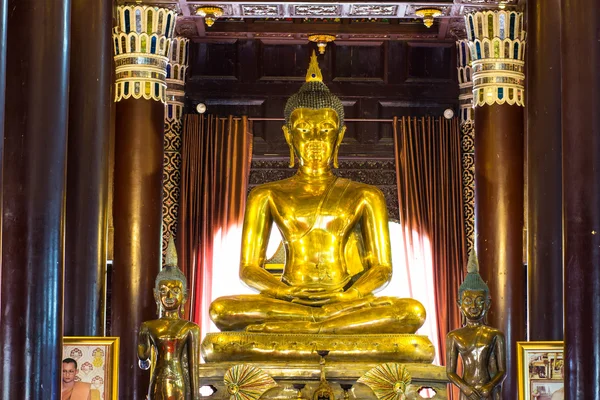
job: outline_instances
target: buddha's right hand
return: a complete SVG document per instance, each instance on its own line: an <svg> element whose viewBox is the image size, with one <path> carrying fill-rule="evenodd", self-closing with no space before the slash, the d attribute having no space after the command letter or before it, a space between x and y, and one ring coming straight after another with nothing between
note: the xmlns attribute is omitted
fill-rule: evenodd
<svg viewBox="0 0 600 400"><path fill-rule="evenodd" d="M334 290L327 288L301 288L301 290L296 293L296 297L291 302L311 306L321 306L332 303L339 302L339 296L344 294L343 288L335 289Z"/></svg>
<svg viewBox="0 0 600 400"><path fill-rule="evenodd" d="M484 399L479 392L475 387L469 387L471 386L467 387L462 390L464 395L470 400L477 400Z"/></svg>
<svg viewBox="0 0 600 400"><path fill-rule="evenodd" d="M331 297L335 294L330 292L325 288L311 288L285 285L285 286L274 289L264 291L262 293L278 299L304 305L313 306L317 306L325 304L331 301ZM330 295L326 295L327 292Z"/></svg>

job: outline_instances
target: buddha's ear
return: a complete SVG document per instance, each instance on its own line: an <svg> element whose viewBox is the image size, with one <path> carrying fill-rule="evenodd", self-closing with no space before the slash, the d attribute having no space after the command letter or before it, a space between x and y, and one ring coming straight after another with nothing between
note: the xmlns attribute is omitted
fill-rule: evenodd
<svg viewBox="0 0 600 400"><path fill-rule="evenodd" d="M284 134L285 139L288 145L290 152L289 168L293 168L295 164L295 155L292 142L292 135L287 125L282 125L282 130Z"/></svg>
<svg viewBox="0 0 600 400"><path fill-rule="evenodd" d="M154 298L156 303L157 309L156 313L158 317L160 317L161 309L160 295L158 290L157 289L153 289Z"/></svg>
<svg viewBox="0 0 600 400"><path fill-rule="evenodd" d="M488 297L485 302L485 308L487 312L490 309L491 305L491 297Z"/></svg>
<svg viewBox="0 0 600 400"><path fill-rule="evenodd" d="M338 156L339 148L342 142L346 130L346 126L345 125L340 128L336 142L334 150L333 160L333 164L334 168L339 168Z"/></svg>
<svg viewBox="0 0 600 400"><path fill-rule="evenodd" d="M284 134L284 138L285 138L287 144L291 146L292 142L291 133L287 125L287 124L282 126L282 130Z"/></svg>

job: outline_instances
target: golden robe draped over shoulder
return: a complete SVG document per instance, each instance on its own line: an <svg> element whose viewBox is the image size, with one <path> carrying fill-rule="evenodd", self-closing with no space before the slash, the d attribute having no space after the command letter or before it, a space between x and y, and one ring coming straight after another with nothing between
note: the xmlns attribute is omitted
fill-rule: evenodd
<svg viewBox="0 0 600 400"><path fill-rule="evenodd" d="M61 400L91 400L91 384L84 382L75 382L74 386L70 389L62 392Z"/></svg>

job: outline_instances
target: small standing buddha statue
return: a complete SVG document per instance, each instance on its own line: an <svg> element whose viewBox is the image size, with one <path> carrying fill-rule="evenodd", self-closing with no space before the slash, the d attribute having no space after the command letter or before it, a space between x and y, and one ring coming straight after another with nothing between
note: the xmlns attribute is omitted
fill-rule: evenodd
<svg viewBox="0 0 600 400"><path fill-rule="evenodd" d="M177 265L177 256L173 239L171 238L168 245L165 266L158 274L155 281L154 296L157 304L159 315L158 319L143 322L139 330L138 351L139 364L142 369L149 369L152 350L153 348L155 361L148 392L148 400L195 400L201 398L198 383L199 375L198 371L200 350L200 329L198 325L181 318L187 298L187 283L184 275Z"/></svg>
<svg viewBox="0 0 600 400"><path fill-rule="evenodd" d="M458 305L466 322L464 326L448 333L446 342L447 374L449 380L461 390L461 400L471 400L488 399L497 400L501 399L501 385L506 375L506 346L504 333L485 324L485 317L490 307L491 301L488 287L479 274L477 258L473 250L469 255L468 273L460 287ZM457 374L457 363L459 354L462 360L464 373L462 377Z"/></svg>
<svg viewBox="0 0 600 400"><path fill-rule="evenodd" d="M304 85L286 102L284 136L290 150L290 168L299 160L297 172L291 178L259 185L248 196L243 226L240 277L249 286L257 290L258 294L220 297L211 304L210 317L221 331L239 331L268 333L323 334L413 334L425 322L425 309L417 300L391 297L376 297L373 293L388 284L392 274L391 255L386 202L382 193L373 186L337 177L330 166L338 167L338 153L345 131L343 106L339 98L332 94L324 83L314 51ZM285 251L285 264L280 280L264 268L269 237L273 223L282 234Z"/></svg>

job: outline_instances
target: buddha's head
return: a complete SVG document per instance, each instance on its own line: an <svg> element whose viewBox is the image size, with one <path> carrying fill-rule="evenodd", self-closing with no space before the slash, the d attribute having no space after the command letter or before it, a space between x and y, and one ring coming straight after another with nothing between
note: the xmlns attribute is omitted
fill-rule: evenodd
<svg viewBox="0 0 600 400"><path fill-rule="evenodd" d="M490 301L487 293L483 290L464 290L461 294L459 301L461 311L467 320L474 321L482 320L485 316L490 307Z"/></svg>
<svg viewBox="0 0 600 400"><path fill-rule="evenodd" d="M491 300L488 287L479 274L479 270L477 257L474 251L471 251L467 269L467 275L459 288L459 295L458 304L462 313L467 320L474 321L479 321L484 319L491 305Z"/></svg>
<svg viewBox="0 0 600 400"><path fill-rule="evenodd" d="M306 77L306 82L299 91L290 97L286 104L284 113L285 117L285 123L283 130L286 141L290 148L290 167L294 166L295 155L300 161L300 165L326 166L332 162L337 169L337 154L345 132L343 106L338 97L332 94L322 80L322 75L318 65L316 53L313 53Z"/></svg>
<svg viewBox="0 0 600 400"><path fill-rule="evenodd" d="M187 281L185 276L181 270L177 267L177 256L173 239L170 238L167 250L165 265L157 275L155 282L154 296L158 309L168 312L177 311L182 311L188 295L187 288Z"/></svg>

